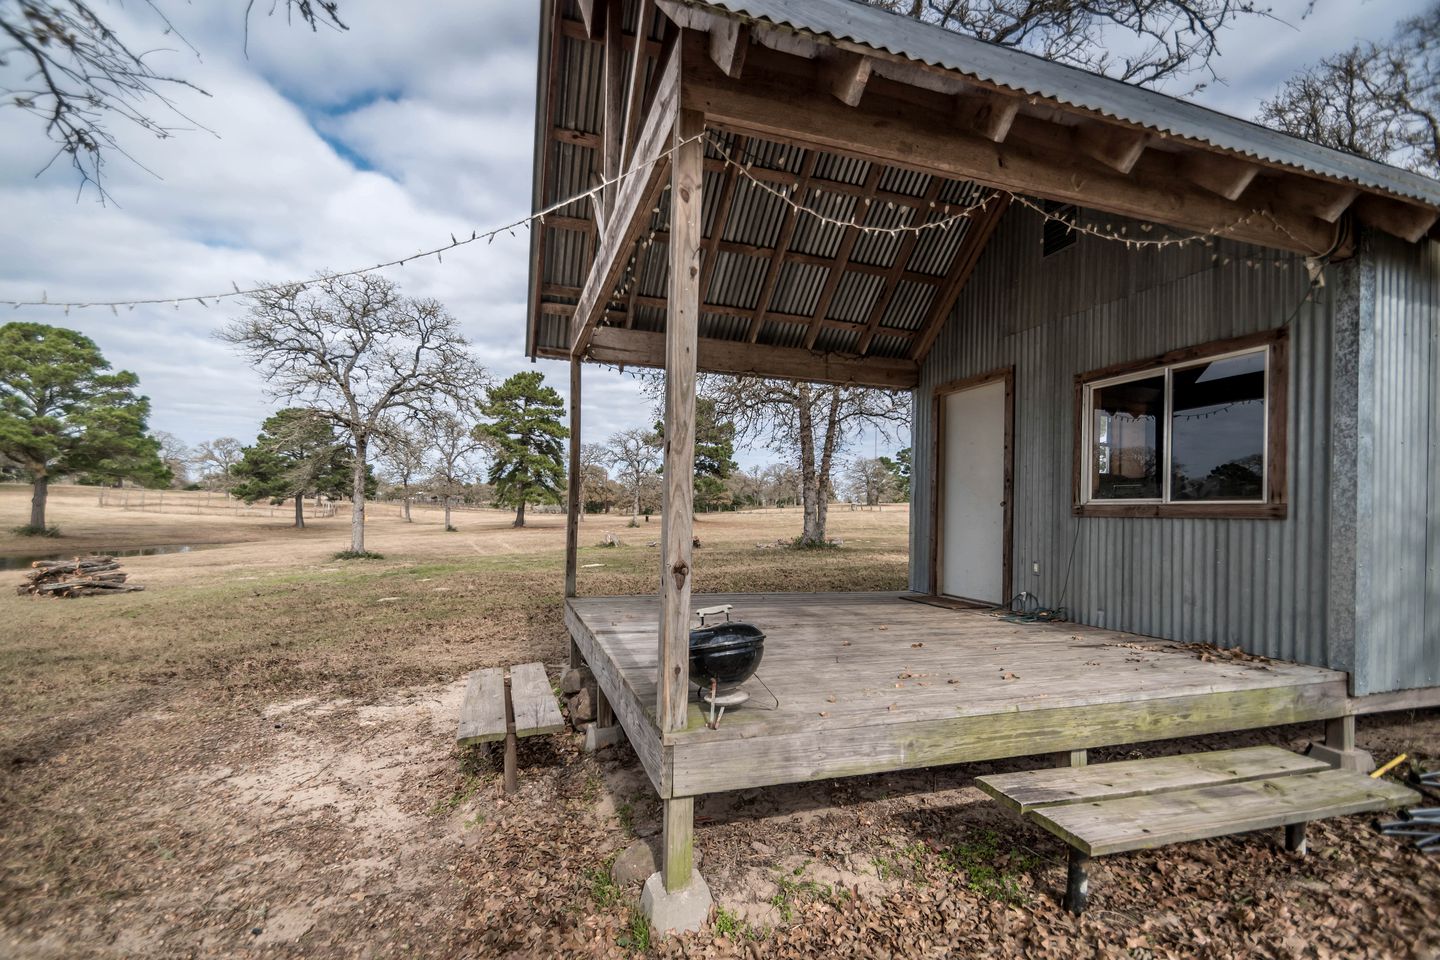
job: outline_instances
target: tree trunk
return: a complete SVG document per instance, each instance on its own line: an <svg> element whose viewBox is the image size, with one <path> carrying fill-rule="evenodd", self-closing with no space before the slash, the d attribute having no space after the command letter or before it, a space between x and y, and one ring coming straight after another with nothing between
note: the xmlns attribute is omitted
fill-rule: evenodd
<svg viewBox="0 0 1440 960"><path fill-rule="evenodd" d="M447 495L444 499L444 526L446 531L452 530L451 515L451 500Z"/></svg>
<svg viewBox="0 0 1440 960"><path fill-rule="evenodd" d="M34 477L30 519L30 527L38 532L46 528L46 508L48 497L48 474L42 473L36 473Z"/></svg>
<svg viewBox="0 0 1440 960"><path fill-rule="evenodd" d="M640 494L638 484L633 499L631 525L638 526L638 519L640 511Z"/></svg>
<svg viewBox="0 0 1440 960"><path fill-rule="evenodd" d="M352 531L351 552L358 554L365 552L364 534L367 443L363 438L355 437L354 463L352 470Z"/></svg>
<svg viewBox="0 0 1440 960"><path fill-rule="evenodd" d="M298 529L303 529L305 526L303 508L303 493L297 492L294 498L295 502L295 521L294 526Z"/></svg>
<svg viewBox="0 0 1440 960"><path fill-rule="evenodd" d="M408 484L404 486L404 493L402 499L402 506L403 518L405 522L412 522L411 513L411 501Z"/></svg>
<svg viewBox="0 0 1440 960"><path fill-rule="evenodd" d="M810 388L801 384L798 408L800 450L801 458L801 494L803 518L801 545L814 545L823 541L825 521L821 493L821 481L816 468L814 427Z"/></svg>
<svg viewBox="0 0 1440 960"><path fill-rule="evenodd" d="M525 503L522 499L517 508L516 517L513 523L514 527L525 527Z"/></svg>

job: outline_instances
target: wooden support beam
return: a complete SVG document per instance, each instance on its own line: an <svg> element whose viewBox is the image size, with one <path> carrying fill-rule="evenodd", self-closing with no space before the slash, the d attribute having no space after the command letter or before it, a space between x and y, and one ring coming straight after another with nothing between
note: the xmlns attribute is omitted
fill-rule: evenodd
<svg viewBox="0 0 1440 960"><path fill-rule="evenodd" d="M632 49L632 56L629 74L621 149L621 169L627 168L632 159L641 116L643 111L643 99L646 87L646 76L649 59L647 43L643 42L647 37L654 10L653 0L639 0L636 41Z"/></svg>
<svg viewBox="0 0 1440 960"><path fill-rule="evenodd" d="M689 884L693 870L693 843L694 797L677 797L664 800L662 841L664 858L661 868L662 880L666 890L673 893L683 889Z"/></svg>
<svg viewBox="0 0 1440 960"><path fill-rule="evenodd" d="M1360 190L1353 186L1312 179L1305 179L1282 175L1264 184L1268 190L1291 207L1329 223L1334 223L1359 196Z"/></svg>
<svg viewBox="0 0 1440 960"><path fill-rule="evenodd" d="M851 107L859 106L872 72L872 62L869 57L856 53L838 51L837 55L824 61L822 73L831 92L837 99Z"/></svg>
<svg viewBox="0 0 1440 960"><path fill-rule="evenodd" d="M981 92L956 95L954 103L954 117L957 124L970 129L986 139L996 143L1003 143L1007 137L1021 104L1021 99L996 92L980 91Z"/></svg>
<svg viewBox="0 0 1440 960"><path fill-rule="evenodd" d="M1440 218L1440 212L1417 204L1379 196L1367 195L1356 200L1353 206L1355 214L1363 223L1412 242L1420 240Z"/></svg>
<svg viewBox="0 0 1440 960"><path fill-rule="evenodd" d="M565 558L565 597L577 597L578 549L579 527L583 506L581 494L581 360L573 356L570 361L569 411L569 445Z"/></svg>
<svg viewBox="0 0 1440 960"><path fill-rule="evenodd" d="M622 168L621 158L624 124L624 51L622 45L623 0L605 0L607 12L606 17L613 26L605 34L601 140L601 169L603 179L608 182L617 178ZM614 208L619 186L610 182L601 195L604 214L608 218Z"/></svg>
<svg viewBox="0 0 1440 960"><path fill-rule="evenodd" d="M852 354L824 353L798 347L781 347L701 338L698 342L698 368L707 372L872 387L895 390L912 389L918 382L918 366L913 360L869 357L862 358ZM602 363L653 368L664 366L664 333L602 326L594 331L586 355L587 359ZM540 350L540 356L554 355L549 351Z"/></svg>
<svg viewBox="0 0 1440 960"><path fill-rule="evenodd" d="M1181 176L1206 190L1231 201L1237 200L1248 188L1261 169L1258 164L1238 158L1196 150L1191 150L1182 155L1178 163L1178 169Z"/></svg>
<svg viewBox="0 0 1440 960"><path fill-rule="evenodd" d="M563 216L552 214L546 216L544 220L544 226L556 229L573 232L592 233L596 231L596 225L593 220L580 217Z"/></svg>
<svg viewBox="0 0 1440 960"><path fill-rule="evenodd" d="M883 318L898 288L901 276L905 273L910 258L919 240L919 233L911 231L903 234L892 265L884 279L881 291L872 305L865 327L856 345L857 352L863 355L868 352ZM932 176L925 192L927 206L936 203L944 180L941 176ZM913 225L925 222L927 214L921 213Z"/></svg>
<svg viewBox="0 0 1440 960"><path fill-rule="evenodd" d="M1150 135L1144 131L1115 125L1095 123L1085 123L1075 128L1072 138L1076 148L1082 153L1122 173L1128 174L1138 161L1150 140Z"/></svg>
<svg viewBox="0 0 1440 960"><path fill-rule="evenodd" d="M615 206L612 228L603 234L571 324L571 355L582 354L590 335L613 294L631 248L650 221L651 212L664 185L663 175L669 167L669 159L657 160L669 144L678 106L679 82L679 57L674 57L668 63L638 141L636 154L629 168L632 173L622 184Z"/></svg>
<svg viewBox="0 0 1440 960"><path fill-rule="evenodd" d="M923 361L947 321L951 310L972 273L980 257L1011 202L1010 194L999 194L980 211L972 214L966 235L956 255L944 285L936 295L920 328L919 334L911 344L910 357L918 363Z"/></svg>
<svg viewBox="0 0 1440 960"><path fill-rule="evenodd" d="M571 39L586 41L593 41L601 38L591 37L583 23L562 18L559 21L558 31L562 35ZM662 52L662 42L646 38L641 45L642 51L646 56L653 57L659 56ZM637 38L630 34L624 34L622 42L627 51L633 51L637 44ZM556 4L557 8L563 9L563 4Z"/></svg>
<svg viewBox="0 0 1440 960"><path fill-rule="evenodd" d="M686 727L689 693L689 630L692 572L694 449L698 328L700 305L699 283L703 205L703 141L691 139L704 130L703 114L681 110L674 128L671 181L670 300L665 332L664 459L659 600L659 642L656 719L661 735ZM676 886L670 885L671 869L666 866L667 889L675 890L689 881L688 870Z"/></svg>
<svg viewBox="0 0 1440 960"><path fill-rule="evenodd" d="M727 76L736 80L742 75L744 63L749 44L749 26L737 20L729 18L718 18L709 31L709 54L712 61Z"/></svg>
<svg viewBox="0 0 1440 960"><path fill-rule="evenodd" d="M783 263L798 222L799 212L797 206L787 205L781 227L756 302L756 311L750 323L746 338L748 342L755 343L763 326L770 300L778 283ZM802 203L805 197L819 157L819 152L812 150L807 152L794 193L797 203Z"/></svg>
<svg viewBox="0 0 1440 960"><path fill-rule="evenodd" d="M827 319L827 314L844 273L851 267L850 260L854 246L861 232L859 227L852 225L846 228L836 255L817 303L810 327L807 332L804 347L812 350ZM867 201L874 197L884 168L880 163L871 163L852 215L852 223L864 224L867 218L870 205Z"/></svg>
<svg viewBox="0 0 1440 960"><path fill-rule="evenodd" d="M872 94L857 108L846 107L815 88L824 82L814 64L757 48L750 53L744 84L731 81L707 62L692 65L684 90L684 105L705 112L709 125L953 178L970 179L998 189L1029 193L1199 232L1222 231L1227 238L1314 255L1331 249L1334 226L1268 201L1241 205L1197 189L1168 171L1141 162L1130 176L1079 155L1057 136L1055 125L1019 117L1003 145L970 133L937 126L923 90L906 100Z"/></svg>
<svg viewBox="0 0 1440 960"><path fill-rule="evenodd" d="M737 167L732 164L727 164L723 176L723 180L716 210L709 237L705 239L702 271L699 283L699 294L702 305L706 302L725 228L727 224L737 183ZM737 136L731 148L736 153L743 153L746 137Z"/></svg>

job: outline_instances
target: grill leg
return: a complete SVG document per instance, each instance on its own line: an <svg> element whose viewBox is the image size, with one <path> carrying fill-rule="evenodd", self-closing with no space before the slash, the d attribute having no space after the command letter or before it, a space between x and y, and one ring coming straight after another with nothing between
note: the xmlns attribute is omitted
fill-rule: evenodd
<svg viewBox="0 0 1440 960"><path fill-rule="evenodd" d="M1088 903L1089 879L1087 870L1090 858L1073 847L1069 850L1067 885L1063 905L1065 909L1077 916L1083 913Z"/></svg>
<svg viewBox="0 0 1440 960"><path fill-rule="evenodd" d="M1306 829L1307 825L1304 821L1300 823L1292 824L1285 826L1285 849L1301 856L1305 855L1307 851Z"/></svg>

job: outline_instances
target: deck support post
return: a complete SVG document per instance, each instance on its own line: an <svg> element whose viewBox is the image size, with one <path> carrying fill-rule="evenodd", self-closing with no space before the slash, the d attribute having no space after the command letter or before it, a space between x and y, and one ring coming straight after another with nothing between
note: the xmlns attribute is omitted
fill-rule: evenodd
<svg viewBox="0 0 1440 960"><path fill-rule="evenodd" d="M1306 822L1295 823L1285 826L1285 849L1303 857L1307 852L1306 829Z"/></svg>
<svg viewBox="0 0 1440 960"><path fill-rule="evenodd" d="M564 595L568 598L577 596L578 552L579 521L583 510L581 475L581 358L573 357L570 362L569 405L569 457L568 461L565 559L565 582ZM574 647L572 642L572 667L577 665L574 661Z"/></svg>
<svg viewBox="0 0 1440 960"><path fill-rule="evenodd" d="M1056 765L1059 767L1082 768L1088 765L1088 750L1084 749L1059 752L1056 756Z"/></svg>
<svg viewBox="0 0 1440 960"><path fill-rule="evenodd" d="M671 215L669 303L665 339L664 446L664 482L661 541L659 643L656 718L661 734L684 729L688 721L689 697L688 654L692 569L695 408L702 233L704 144L699 138L704 129L704 114L682 109L674 125L671 162ZM711 901L707 886L693 866L694 798L665 796L664 801L663 867L647 882L641 905L658 931L699 929L706 922Z"/></svg>
<svg viewBox="0 0 1440 960"><path fill-rule="evenodd" d="M1087 906L1089 881L1088 868L1090 857L1071 846L1069 853L1067 875L1067 884L1063 904L1065 909L1077 916L1083 913Z"/></svg>
<svg viewBox="0 0 1440 960"><path fill-rule="evenodd" d="M1307 755L1324 761L1338 769L1355 770L1361 772L1371 772L1376 766L1369 752L1356 747L1356 717L1352 714L1329 719L1326 723L1324 744L1312 743Z"/></svg>
<svg viewBox="0 0 1440 960"><path fill-rule="evenodd" d="M595 687L595 721L585 726L584 743L584 751L592 753L620 742L623 737L623 728L618 724L612 707L601 686L597 683Z"/></svg>

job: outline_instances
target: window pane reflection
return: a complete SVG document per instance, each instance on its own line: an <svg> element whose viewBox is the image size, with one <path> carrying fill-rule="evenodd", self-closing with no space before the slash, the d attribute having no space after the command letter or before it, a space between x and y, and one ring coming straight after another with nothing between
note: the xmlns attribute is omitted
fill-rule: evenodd
<svg viewBox="0 0 1440 960"><path fill-rule="evenodd" d="M1264 500L1265 392L1265 352L1257 352L1174 370L1172 376L1171 499L1175 501Z"/></svg>
<svg viewBox="0 0 1440 960"><path fill-rule="evenodd" d="M1165 377L1159 376L1096 388L1092 392L1095 447L1095 467L1091 495L1095 499L1158 499L1162 494L1160 461L1163 437L1164 399Z"/></svg>

